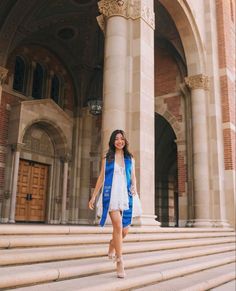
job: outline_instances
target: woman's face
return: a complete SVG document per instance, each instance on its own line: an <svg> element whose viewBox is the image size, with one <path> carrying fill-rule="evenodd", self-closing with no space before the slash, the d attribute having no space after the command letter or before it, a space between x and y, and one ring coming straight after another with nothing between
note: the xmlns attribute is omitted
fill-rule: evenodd
<svg viewBox="0 0 236 291"><path fill-rule="evenodd" d="M115 138L115 140L114 144L116 149L123 149L125 145L125 140L122 134L120 133L118 133Z"/></svg>

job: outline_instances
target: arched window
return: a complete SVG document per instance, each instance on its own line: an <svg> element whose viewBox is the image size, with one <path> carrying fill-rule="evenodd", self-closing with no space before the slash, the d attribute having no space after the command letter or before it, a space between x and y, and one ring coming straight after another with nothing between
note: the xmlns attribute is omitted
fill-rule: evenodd
<svg viewBox="0 0 236 291"><path fill-rule="evenodd" d="M26 72L26 66L25 62L23 58L19 56L16 56L15 63L14 79L13 84L13 89L22 93L24 93L25 86Z"/></svg>
<svg viewBox="0 0 236 291"><path fill-rule="evenodd" d="M43 90L44 71L43 67L38 63L37 62L33 75L33 82L32 93L32 97L36 99L40 99L42 98Z"/></svg>
<svg viewBox="0 0 236 291"><path fill-rule="evenodd" d="M60 85L60 81L57 75L54 74L54 75L51 81L51 97L58 105L59 101Z"/></svg>

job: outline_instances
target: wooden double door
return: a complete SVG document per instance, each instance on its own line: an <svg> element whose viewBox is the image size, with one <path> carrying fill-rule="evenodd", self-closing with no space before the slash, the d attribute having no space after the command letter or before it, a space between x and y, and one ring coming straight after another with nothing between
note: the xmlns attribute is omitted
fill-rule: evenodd
<svg viewBox="0 0 236 291"><path fill-rule="evenodd" d="M33 222L45 222L46 206L46 198L47 194L48 182L49 166L47 165L21 159L19 165L18 181L17 190L16 210L15 219L16 221Z"/></svg>

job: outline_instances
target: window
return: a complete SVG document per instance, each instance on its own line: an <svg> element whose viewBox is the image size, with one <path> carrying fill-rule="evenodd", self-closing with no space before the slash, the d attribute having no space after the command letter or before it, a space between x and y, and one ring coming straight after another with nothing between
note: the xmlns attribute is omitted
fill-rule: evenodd
<svg viewBox="0 0 236 291"><path fill-rule="evenodd" d="M42 98L43 90L44 71L43 67L38 63L37 62L33 75L33 82L32 93L32 97L36 99L40 99Z"/></svg>
<svg viewBox="0 0 236 291"><path fill-rule="evenodd" d="M54 75L51 81L51 97L58 105L59 101L60 85L60 82L58 76L54 74Z"/></svg>
<svg viewBox="0 0 236 291"><path fill-rule="evenodd" d="M15 62L14 80L13 83L13 89L19 92L24 93L25 86L26 72L26 66L25 62L23 58L19 56L17 56Z"/></svg>

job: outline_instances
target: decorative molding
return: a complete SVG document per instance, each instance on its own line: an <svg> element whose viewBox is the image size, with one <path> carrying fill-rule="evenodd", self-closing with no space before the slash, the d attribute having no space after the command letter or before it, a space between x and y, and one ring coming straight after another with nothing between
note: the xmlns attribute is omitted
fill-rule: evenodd
<svg viewBox="0 0 236 291"><path fill-rule="evenodd" d="M4 85L3 84L7 76L8 71L9 70L1 66L0 67L0 85Z"/></svg>
<svg viewBox="0 0 236 291"><path fill-rule="evenodd" d="M188 87L193 90L196 89L200 89L209 90L209 77L205 75L201 74L200 74L192 76L186 77L185 78L185 82Z"/></svg>
<svg viewBox="0 0 236 291"><path fill-rule="evenodd" d="M155 27L155 15L153 11L153 8L147 0L102 0L98 2L99 12L105 17L103 18L108 18L114 16L121 16L127 19L131 19L135 20L141 18L150 26L154 29ZM99 25L102 22L101 17L98 21ZM103 27L104 29L104 24Z"/></svg>

